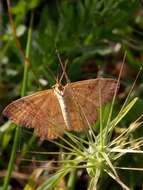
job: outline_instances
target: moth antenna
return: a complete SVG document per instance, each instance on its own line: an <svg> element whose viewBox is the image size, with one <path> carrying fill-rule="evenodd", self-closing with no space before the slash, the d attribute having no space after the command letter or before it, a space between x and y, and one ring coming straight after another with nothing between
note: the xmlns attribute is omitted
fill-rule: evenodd
<svg viewBox="0 0 143 190"><path fill-rule="evenodd" d="M57 73L56 79L56 83L59 84L60 82L58 74Z"/></svg>
<svg viewBox="0 0 143 190"><path fill-rule="evenodd" d="M71 82L70 81L66 73L66 69L68 61L67 59L64 66L63 64L59 54L58 50L56 50L57 56L61 66L63 72L59 80L59 82L61 82L64 76L65 78L67 83Z"/></svg>
<svg viewBox="0 0 143 190"><path fill-rule="evenodd" d="M62 74L59 80L60 84L62 80L64 76L65 76L67 84L68 83L70 83L70 81L66 73L67 64L68 62L68 58L65 63L64 69Z"/></svg>

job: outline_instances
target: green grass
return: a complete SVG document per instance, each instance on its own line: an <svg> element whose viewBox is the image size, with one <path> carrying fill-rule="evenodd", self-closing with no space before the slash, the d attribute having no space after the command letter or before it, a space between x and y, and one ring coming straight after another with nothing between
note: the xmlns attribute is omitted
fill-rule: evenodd
<svg viewBox="0 0 143 190"><path fill-rule="evenodd" d="M88 189L92 190L96 188L99 180L105 171L111 178L112 178L123 187L126 189L129 189L123 182L119 177L116 169L116 165L120 159L123 155L128 153L128 149L131 152L137 151L136 154L141 152L137 149L140 147L135 148L135 144L130 145L131 141L128 140L129 136L135 129L139 127L137 120L133 124L117 137L114 139L110 139L111 134L113 130L128 112L132 108L136 102L138 98L134 98L129 104L125 106L120 112L108 125L108 133L106 130L100 131L98 135L95 138L93 131L88 133L91 135L91 142L89 139L85 140L84 139L71 134L72 133L66 133L69 140L62 138L65 145L57 143L66 151L68 151L69 155L65 154L64 156L64 150L62 153L64 159L56 162L61 165L55 174L43 183L37 190L42 190L51 189L55 188L59 181L65 176L69 173L73 172L76 168L77 171L79 168L86 169L90 179L90 181ZM142 142L142 139L135 139L136 143ZM107 140L103 147L103 138ZM142 146L142 143L139 145Z"/></svg>
<svg viewBox="0 0 143 190"><path fill-rule="evenodd" d="M16 157L16 152L18 148L19 144L20 140L19 142L20 134L20 128L18 125L15 130L14 140L13 143L10 159L8 165L8 167L6 175L4 181L3 190L7 190L9 185L9 183L11 176L14 166L14 164ZM32 14L31 21L28 34L27 44L25 58L26 58L24 64L24 69L23 82L21 92L21 96L24 96L26 94L26 90L28 78L28 74L29 62L27 61L29 57L30 51L31 42L32 28L33 15ZM9 14L11 14L10 11ZM13 27L15 27L14 25Z"/></svg>
<svg viewBox="0 0 143 190"><path fill-rule="evenodd" d="M10 177L17 167L19 172L28 174L29 178L23 183L23 189L28 190L32 187L40 190L56 188L61 181L64 181L66 186L71 190L75 188L80 178L79 173L86 173L88 186L88 189L92 190L95 186L99 189L107 189L111 184L113 190L121 187L133 189L137 186L141 186L142 182L142 175L140 175L142 160L142 134L142 110L143 104L142 97L142 80L141 73L136 82L135 76L138 71L142 72L142 17L140 13L141 9L139 1L133 0L129 2L124 0L101 0L100 2L96 0L70 1L54 1L51 3L42 4L37 0L33 0L29 2L21 0L20 1L12 0L12 6L13 24L8 20L6 10L2 9L2 23L4 31L0 37L1 42L0 47L0 109L2 110L12 100L28 93L43 89L48 88L54 84L54 80L52 76L60 75L59 62L55 52L58 49L62 61L65 62L68 58L67 73L71 81L75 81L100 76L118 76L118 64L123 60L122 55L126 51L125 77L121 74L120 82L121 84L121 90L119 94L118 101L114 101L103 108L99 110L99 119L88 134L78 134L66 133L66 136L52 143L47 141L42 142L37 139L31 131L22 131L22 135L19 135L20 128L8 122L1 126L0 131L0 166L1 170L8 170L4 180L0 178L0 188L6 190L12 185L13 178ZM32 25L27 23L30 19L31 12L34 12L33 33L31 30ZM27 168L31 168L31 159L34 159L35 169L30 173ZM17 33L21 47L17 47L14 35ZM16 152L20 141L24 142L21 146L21 152ZM45 81L49 84L44 86L40 79ZM14 23L16 31L12 32L13 25ZM26 52L24 57L22 52ZM48 160L48 164L44 163Z"/></svg>

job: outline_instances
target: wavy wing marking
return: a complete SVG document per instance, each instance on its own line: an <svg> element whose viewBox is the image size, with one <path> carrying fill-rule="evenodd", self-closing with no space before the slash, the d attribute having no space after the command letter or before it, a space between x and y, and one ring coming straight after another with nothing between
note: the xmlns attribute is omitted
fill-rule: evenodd
<svg viewBox="0 0 143 190"><path fill-rule="evenodd" d="M32 95L24 97L13 102L6 107L3 112L4 115L9 118L15 123L19 125L35 128L34 129L37 135L41 138L53 139L58 137L58 136L63 134L65 128L65 124L63 118L59 105L58 101L54 94L53 89L49 90L41 91Z"/></svg>
<svg viewBox="0 0 143 190"><path fill-rule="evenodd" d="M72 126L72 130L79 131L83 130L87 128L89 124L94 124L97 119L98 115L97 112L97 108L111 100L112 100L113 97L117 86L117 81L113 79L103 78L96 78L98 79L93 79L81 81L65 85L65 93L68 99L70 98L68 107L71 115L71 120L73 124Z"/></svg>

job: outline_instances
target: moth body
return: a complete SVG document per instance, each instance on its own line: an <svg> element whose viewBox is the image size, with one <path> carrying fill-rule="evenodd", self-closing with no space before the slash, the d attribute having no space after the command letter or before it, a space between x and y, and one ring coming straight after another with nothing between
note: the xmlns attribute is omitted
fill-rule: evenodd
<svg viewBox="0 0 143 190"><path fill-rule="evenodd" d="M66 100L64 94L64 88L60 88L59 85L55 85L54 90L54 92L57 98L60 105L60 106L62 113L64 121L68 130L70 130L72 126L71 127L71 122L70 113L68 112L68 108L66 102Z"/></svg>

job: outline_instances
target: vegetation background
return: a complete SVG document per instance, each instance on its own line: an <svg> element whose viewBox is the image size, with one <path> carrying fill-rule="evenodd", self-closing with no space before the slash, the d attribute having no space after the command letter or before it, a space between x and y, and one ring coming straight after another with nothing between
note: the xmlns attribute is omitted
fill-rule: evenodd
<svg viewBox="0 0 143 190"><path fill-rule="evenodd" d="M21 96L43 89L51 87L55 82L53 76L60 76L62 72L57 55L57 49L64 64L68 59L67 70L67 74L71 82L85 79L94 78L98 76L118 78L125 54L125 63L123 71L121 75L121 85L116 105L115 112L118 112L127 96L135 80L137 73L142 69L143 59L143 4L142 0L71 0L55 0L51 1L43 0L6 0L8 1L1 0L0 3L0 99L0 110L1 114L5 106L13 100L17 99ZM60 153L61 148L54 143L46 141L41 141L33 135L32 137L32 132L24 129L19 137L16 144L20 146L21 152L14 152L14 147L16 126L8 122L4 121L1 116L0 139L0 186L2 190L11 189L18 190L23 189L27 190L40 189L59 189L59 185L63 189L85 189L89 188L89 177L86 166L67 175L68 172L51 180L48 184L52 184L51 187L41 185L55 172L52 161L56 159L58 165L60 159L59 155L49 154L45 152L56 152ZM123 128L137 119L143 112L143 80L142 70L135 85L135 88L130 95L130 100L137 96L138 100L131 110L129 110L125 118L116 129L114 136L121 132ZM126 170L128 171L119 171L121 179L128 185L130 189L142 189L143 185L143 173L140 171ZM120 164L129 167L136 167L141 169L143 167L142 154L128 154L117 162ZM100 181L99 189L121 189L121 187L112 179L104 174ZM129 138L142 138L143 131L141 127ZM15 162L10 161L13 152ZM40 170L41 161L45 168ZM35 153L30 153L31 149Z"/></svg>

